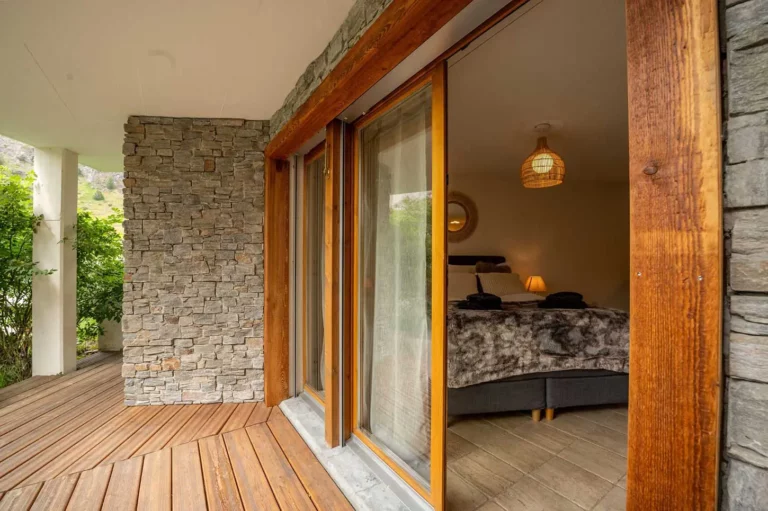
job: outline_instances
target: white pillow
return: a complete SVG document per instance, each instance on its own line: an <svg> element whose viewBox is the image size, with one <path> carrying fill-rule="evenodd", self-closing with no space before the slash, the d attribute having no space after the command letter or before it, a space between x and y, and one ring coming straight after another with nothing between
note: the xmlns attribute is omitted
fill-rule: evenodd
<svg viewBox="0 0 768 511"><path fill-rule="evenodd" d="M448 264L448 273L470 273L475 274L475 265L458 265Z"/></svg>
<svg viewBox="0 0 768 511"><path fill-rule="evenodd" d="M465 300L468 295L475 294L478 292L476 277L475 273L462 273L450 273L448 276L448 284L447 297L448 301L452 301Z"/></svg>
<svg viewBox="0 0 768 511"><path fill-rule="evenodd" d="M500 297L503 296L526 292L518 274L516 273L482 273L478 275L483 292L492 294Z"/></svg>
<svg viewBox="0 0 768 511"><path fill-rule="evenodd" d="M545 297L532 293L526 292L518 293L501 296L502 302L509 303L529 302L545 300Z"/></svg>

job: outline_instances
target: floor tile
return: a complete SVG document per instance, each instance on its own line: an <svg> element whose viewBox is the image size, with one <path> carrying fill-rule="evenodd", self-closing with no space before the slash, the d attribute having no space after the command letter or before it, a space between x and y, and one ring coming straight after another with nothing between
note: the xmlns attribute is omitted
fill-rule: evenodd
<svg viewBox="0 0 768 511"><path fill-rule="evenodd" d="M503 494L496 498L496 502L507 511L581 511L581 508L574 503L552 491L529 477L525 477Z"/></svg>
<svg viewBox="0 0 768 511"><path fill-rule="evenodd" d="M446 454L448 462L458 459L474 451L479 449L479 448L467 440L466 440L452 431L448 430L446 437Z"/></svg>
<svg viewBox="0 0 768 511"><path fill-rule="evenodd" d="M510 413L505 414L495 414L482 417L489 422L503 429L511 431L520 426L526 424L534 423L530 414Z"/></svg>
<svg viewBox="0 0 768 511"><path fill-rule="evenodd" d="M627 488L627 476L626 474L618 481L617 485L622 488L626 490Z"/></svg>
<svg viewBox="0 0 768 511"><path fill-rule="evenodd" d="M585 509L590 509L598 503L613 487L611 483L569 462L559 458L553 458L530 474L532 478L563 496L574 502Z"/></svg>
<svg viewBox="0 0 768 511"><path fill-rule="evenodd" d="M560 457L574 464L615 484L626 474L627 468L627 459L613 452L589 442L577 439L570 446L559 453Z"/></svg>
<svg viewBox="0 0 768 511"><path fill-rule="evenodd" d="M471 511L476 509L485 503L489 499L482 492L467 482L456 473L449 469L446 474L447 481L446 488L446 507L448 511Z"/></svg>
<svg viewBox="0 0 768 511"><path fill-rule="evenodd" d="M503 508L496 503L492 501L488 501L490 502L487 502L476 511L505 511L504 508Z"/></svg>
<svg viewBox="0 0 768 511"><path fill-rule="evenodd" d="M536 469L553 456L551 453L505 431L487 422L479 420L465 420L453 426L452 431L504 461L526 474Z"/></svg>
<svg viewBox="0 0 768 511"><path fill-rule="evenodd" d="M597 505L592 511L626 511L626 491L616 485Z"/></svg>
<svg viewBox="0 0 768 511"><path fill-rule="evenodd" d="M524 476L524 474L505 462L482 450L478 449L464 457L448 464L449 468L454 471L476 487L489 497L493 497L503 492Z"/></svg>
<svg viewBox="0 0 768 511"><path fill-rule="evenodd" d="M617 413L614 409L600 408L593 408L576 411L576 414L581 417L596 423L600 425L624 434L627 434L628 416Z"/></svg>
<svg viewBox="0 0 768 511"><path fill-rule="evenodd" d="M570 434L592 442L616 453L626 457L627 453L627 435L606 427L597 424L581 417L573 413L561 413L549 424L553 427Z"/></svg>
<svg viewBox="0 0 768 511"><path fill-rule="evenodd" d="M576 437L568 434L543 422L537 423L530 421L527 423L519 426L513 430L513 434L522 438L550 452L557 454L575 441Z"/></svg>

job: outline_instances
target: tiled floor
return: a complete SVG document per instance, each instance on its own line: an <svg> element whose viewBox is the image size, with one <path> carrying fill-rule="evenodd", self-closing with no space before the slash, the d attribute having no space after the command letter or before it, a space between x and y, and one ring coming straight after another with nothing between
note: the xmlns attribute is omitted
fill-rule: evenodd
<svg viewBox="0 0 768 511"><path fill-rule="evenodd" d="M530 416L518 413L456 419L449 427L447 438L448 465L447 484L448 509L454 511L514 511L537 510L568 511L590 510L601 511L624 510L626 497L627 407L601 407L558 411L554 420L534 423Z"/></svg>

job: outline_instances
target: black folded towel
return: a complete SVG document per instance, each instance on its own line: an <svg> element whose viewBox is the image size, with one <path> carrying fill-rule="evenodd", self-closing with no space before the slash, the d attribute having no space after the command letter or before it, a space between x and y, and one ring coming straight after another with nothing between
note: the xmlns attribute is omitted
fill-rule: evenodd
<svg viewBox="0 0 768 511"><path fill-rule="evenodd" d="M561 292L548 295L545 300L538 303L539 308L575 309L583 309L588 307L586 303L583 301L583 297L581 294L574 292Z"/></svg>
<svg viewBox="0 0 768 511"><path fill-rule="evenodd" d="M458 302L457 306L460 309L475 310L498 310L502 309L502 301L500 297L489 293L477 293L467 296L466 300Z"/></svg>

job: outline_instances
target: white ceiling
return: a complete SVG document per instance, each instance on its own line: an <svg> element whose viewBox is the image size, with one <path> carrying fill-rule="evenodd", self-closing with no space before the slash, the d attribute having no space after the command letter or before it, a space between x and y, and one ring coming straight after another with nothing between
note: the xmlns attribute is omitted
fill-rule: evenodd
<svg viewBox="0 0 768 511"><path fill-rule="evenodd" d="M537 135L532 128L538 123L548 121L555 125L555 130L549 137L549 146L565 159L567 180L628 181L628 123L624 0L532 0L529 10L521 16L509 19L451 59L448 77L449 172L519 172L520 165L535 147Z"/></svg>
<svg viewBox="0 0 768 511"><path fill-rule="evenodd" d="M144 115L270 119L308 64L319 55L340 25L355 0L0 0L0 134L40 147L65 147L80 153L80 162L104 171L122 171L123 123L130 114Z"/></svg>

